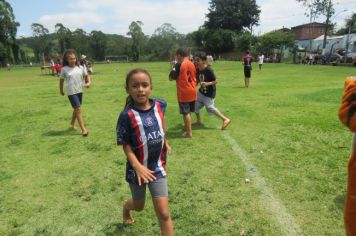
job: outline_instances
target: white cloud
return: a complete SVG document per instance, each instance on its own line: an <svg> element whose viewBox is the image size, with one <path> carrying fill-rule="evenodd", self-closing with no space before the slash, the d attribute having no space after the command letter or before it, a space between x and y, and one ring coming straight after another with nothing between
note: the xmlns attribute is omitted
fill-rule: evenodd
<svg viewBox="0 0 356 236"><path fill-rule="evenodd" d="M52 15L45 15L39 18L38 22L48 29L49 29L50 33L54 31L54 27L57 23L61 23L66 27L72 30L74 30L78 28L85 28L85 26L87 26L91 24L100 24L105 22L105 17L99 15L95 13L89 12L80 12L76 13L72 12L74 13L68 13Z"/></svg>
<svg viewBox="0 0 356 236"><path fill-rule="evenodd" d="M56 23L60 22L65 26L71 29L82 28L88 32L95 30L100 30L106 33L112 33L124 35L128 32L129 25L133 21L140 21L144 24L142 27L144 33L150 35L160 26L164 23L171 23L179 33L188 33L197 30L204 22L208 7L208 0L176 0L172 1L132 0L103 0L99 1L95 0L80 0L75 2L73 1L67 4L68 7L77 12L42 16L38 21L51 31ZM93 27L100 27L94 29Z"/></svg>

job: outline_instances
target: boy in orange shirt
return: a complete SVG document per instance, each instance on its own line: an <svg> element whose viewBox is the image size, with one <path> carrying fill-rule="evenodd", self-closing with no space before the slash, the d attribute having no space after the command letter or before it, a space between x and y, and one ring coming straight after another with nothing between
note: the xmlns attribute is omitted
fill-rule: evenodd
<svg viewBox="0 0 356 236"><path fill-rule="evenodd" d="M176 58L178 62L176 70L178 74L176 79L177 97L179 105L180 113L183 117L185 133L184 131L183 136L187 138L192 138L192 129L191 112L195 112L195 103L197 95L196 86L197 82L196 81L196 69L193 63L189 60L187 50L181 48L176 51Z"/></svg>

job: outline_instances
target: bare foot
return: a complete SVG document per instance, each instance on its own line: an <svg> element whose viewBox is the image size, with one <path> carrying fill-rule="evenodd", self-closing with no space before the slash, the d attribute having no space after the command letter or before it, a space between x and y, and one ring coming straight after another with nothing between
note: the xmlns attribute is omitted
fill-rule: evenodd
<svg viewBox="0 0 356 236"><path fill-rule="evenodd" d="M193 125L201 125L203 124L199 121L196 121L191 124Z"/></svg>
<svg viewBox="0 0 356 236"><path fill-rule="evenodd" d="M67 129L73 130L77 130L76 129L75 125L69 125L71 126Z"/></svg>
<svg viewBox="0 0 356 236"><path fill-rule="evenodd" d="M130 210L125 207L127 206L125 206L127 201L124 201L123 204L123 224L125 225L129 225L134 223L135 222L131 214L130 215Z"/></svg>
<svg viewBox="0 0 356 236"><path fill-rule="evenodd" d="M192 135L190 135L186 132L183 132L182 136L185 138L192 138Z"/></svg>
<svg viewBox="0 0 356 236"><path fill-rule="evenodd" d="M226 119L226 121L225 119L221 128L223 131L231 122L231 120L230 119Z"/></svg>
<svg viewBox="0 0 356 236"><path fill-rule="evenodd" d="M86 131L82 132L82 136L84 137L88 136L89 132L88 130L84 130Z"/></svg>

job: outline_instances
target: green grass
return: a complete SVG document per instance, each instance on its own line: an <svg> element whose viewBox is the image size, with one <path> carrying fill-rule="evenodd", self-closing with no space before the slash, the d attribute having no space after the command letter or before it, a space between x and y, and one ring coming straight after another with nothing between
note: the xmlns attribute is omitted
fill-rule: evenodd
<svg viewBox="0 0 356 236"><path fill-rule="evenodd" d="M248 235L285 235L283 228L270 208L263 189L256 184L258 174L265 182L265 189L270 189L305 235L344 235L343 224L343 212L346 183L346 171L351 135L338 121L337 113L345 77L355 73L355 69L350 67L312 66L277 64L265 64L261 72L254 66L250 89L243 88L243 75L241 62L218 62L213 65L219 82L216 103L221 112L233 121L226 131L220 131L221 121L202 111L204 126L194 127L192 140L181 138L182 119L178 112L174 82L169 82L167 78L169 67L168 63L153 63L96 65L92 88L85 90L83 110L84 118L91 135L84 139L78 131L68 131L71 109L67 98L59 95L58 82L55 77L40 74L40 68L15 68L10 71L0 70L0 235L159 235L159 228L149 195L144 212L133 213L137 223L131 226L122 226L121 202L130 196L129 188L124 179L126 159L121 148L116 147L115 132L116 121L125 101L124 78L129 69L140 66L149 70L153 77L154 89L152 97L165 98L169 104L166 114L167 137L174 151L168 160L170 207L176 235L238 235L243 231ZM226 139L226 135L234 140L243 151L251 166L246 166L231 144ZM251 178L251 183L245 185L244 178ZM248 170L253 167L257 169L256 174Z"/></svg>

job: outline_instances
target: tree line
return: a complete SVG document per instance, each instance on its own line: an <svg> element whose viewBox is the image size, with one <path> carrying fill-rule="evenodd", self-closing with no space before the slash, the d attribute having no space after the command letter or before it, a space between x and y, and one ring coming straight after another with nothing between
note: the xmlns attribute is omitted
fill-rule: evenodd
<svg viewBox="0 0 356 236"><path fill-rule="evenodd" d="M210 0L206 22L195 31L187 34L180 34L171 23L165 23L158 27L151 36L145 35L142 30L144 23L140 21L133 21L128 27L127 35L106 34L98 30L87 32L82 29L71 30L61 23L55 24L55 33L50 33L48 29L38 23L31 24L32 36L18 39L16 35L19 24L15 19L11 5L5 0L0 0L0 63L20 63L41 62L53 56L60 55L68 48L74 48L79 53L83 53L93 60L102 62L106 56L114 56L125 55L133 61L143 61L168 60L172 59L173 52L179 47L188 48L192 51L203 50L210 54L217 55L230 52L242 52L246 50L267 55L273 54L274 49L285 47L294 47L294 34L277 30L257 37L251 33L254 27L259 25L259 15L261 11L255 0Z"/></svg>

